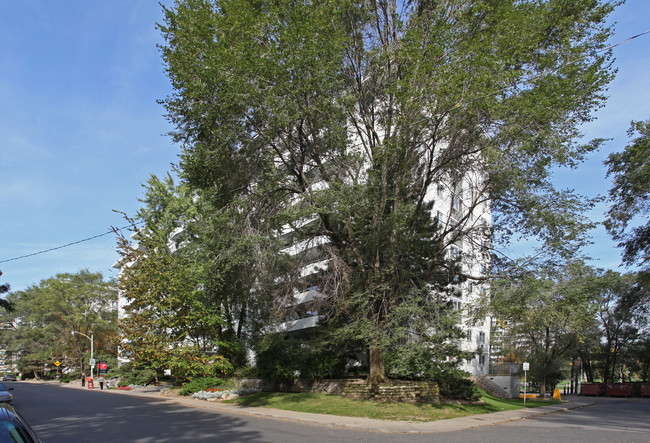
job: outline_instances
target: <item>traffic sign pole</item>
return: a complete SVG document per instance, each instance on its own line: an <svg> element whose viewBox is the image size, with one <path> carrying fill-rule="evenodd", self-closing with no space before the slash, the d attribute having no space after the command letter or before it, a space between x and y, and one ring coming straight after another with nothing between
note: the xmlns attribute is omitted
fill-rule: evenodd
<svg viewBox="0 0 650 443"><path fill-rule="evenodd" d="M524 398L523 407L526 408L526 400L527 396L526 392L527 382L527 372L529 369L529 363L524 361L523 366L525 376L524 383Z"/></svg>

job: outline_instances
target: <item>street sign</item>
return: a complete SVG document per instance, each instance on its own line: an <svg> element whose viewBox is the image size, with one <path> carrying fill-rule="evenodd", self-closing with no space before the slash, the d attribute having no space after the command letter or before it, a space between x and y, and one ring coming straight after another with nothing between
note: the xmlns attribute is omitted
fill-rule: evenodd
<svg viewBox="0 0 650 443"><path fill-rule="evenodd" d="M523 365L523 369L524 371L528 371L530 368L530 364L528 362L524 362Z"/></svg>
<svg viewBox="0 0 650 443"><path fill-rule="evenodd" d="M107 362L103 361L100 361L98 364L98 371L100 376L102 375L106 375L108 371L108 367Z"/></svg>
<svg viewBox="0 0 650 443"><path fill-rule="evenodd" d="M96 361L94 358L92 358L89 360L89 364L92 368L95 365Z"/></svg>
<svg viewBox="0 0 650 443"><path fill-rule="evenodd" d="M61 365L61 362L59 361L55 361L54 363L57 367Z"/></svg>

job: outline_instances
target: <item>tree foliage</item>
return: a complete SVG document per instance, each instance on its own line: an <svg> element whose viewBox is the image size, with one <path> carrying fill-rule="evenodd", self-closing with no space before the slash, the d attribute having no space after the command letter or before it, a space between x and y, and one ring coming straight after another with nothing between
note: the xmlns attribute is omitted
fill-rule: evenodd
<svg viewBox="0 0 650 443"><path fill-rule="evenodd" d="M569 191L555 190L550 180L550 167L575 165L598 144L577 145L578 126L591 118L590 112L603 102L603 91L613 75L604 45L610 31L603 22L614 5L591 0L563 1L335 1L286 3L236 0L180 0L165 10L163 57L175 92L163 102L175 127L174 138L184 144L180 171L189 184L227 197L224 206L238 200L260 209L258 221L290 225L295 239L320 249L329 262L318 287L329 296L321 311L341 331L375 349L376 376L383 377L382 355L398 329L406 330L405 318L420 320L430 328L416 328L419 335L443 327L446 309L424 309L431 289L451 290L459 269L445 250L464 237L484 244L492 233L476 216L492 208L497 240L506 241L515 234L540 238L547 250L569 255L581 244L588 221L580 215L591 203ZM446 186L451 194L447 219L432 223L432 206L438 186Z"/></svg>
<svg viewBox="0 0 650 443"><path fill-rule="evenodd" d="M609 270L601 276L598 287L598 301L596 319L601 331L600 347L590 357L595 360L594 365L604 383L610 383L618 379L624 371L618 369L627 364L628 369L635 368L643 373L645 369L647 379L647 356L637 357L638 350L647 347L649 329L648 316L650 312L650 295L643 279L637 274L627 274L623 275Z"/></svg>
<svg viewBox="0 0 650 443"><path fill-rule="evenodd" d="M14 309L10 302L5 299L6 298L1 298L0 301L0 307L4 308L6 311L10 311ZM4 297L4 295L9 293L11 288L10 285L5 283L0 285L0 296ZM2 275L2 271L0 269L0 276Z"/></svg>
<svg viewBox="0 0 650 443"><path fill-rule="evenodd" d="M16 310L3 316L15 325L15 330L11 331L10 351L17 357L20 370L24 373L31 372L39 376L44 375L46 364L52 369L54 361L59 360L63 363L63 367L78 367L83 371L87 366L91 345L90 340L77 334L71 335L72 331L83 333L89 336L94 335L95 356L104 355L115 355L117 346L117 288L113 281L104 281L102 273L92 273L87 270L82 270L74 274L64 273L41 281L38 285L34 285L23 291L12 293L9 297Z"/></svg>
<svg viewBox="0 0 650 443"><path fill-rule="evenodd" d="M117 237L122 265L119 283L125 302L123 319L121 323L124 342L122 349L123 355L139 365L156 369L168 368L180 379L188 378L193 374L220 375L231 370L231 362L224 361L223 354L231 355L233 348L239 349L236 343L224 342L224 303L212 290L213 285L206 275L211 264L206 259L206 242L196 241L200 233L196 226L206 222L189 186L182 184L176 185L169 174L163 181L152 175L147 185L143 208L138 215L144 226L139 228L134 227L136 243L122 237Z"/></svg>
<svg viewBox="0 0 650 443"><path fill-rule="evenodd" d="M499 326L494 333L502 336L500 342L502 356L507 356L509 361L529 361L531 365L531 377L539 383L543 396L547 385L553 386L564 376L563 369L570 356L574 355L581 343L590 338L588 332L594 321L598 299L594 286L595 272L579 262L557 269L535 269L522 275L516 280L497 280L492 288L492 311Z"/></svg>
<svg viewBox="0 0 650 443"><path fill-rule="evenodd" d="M606 383L628 379L634 373L646 381L650 362L644 352L648 345L650 299L643 279L637 274L620 274L616 272L590 268L579 262L552 270L538 269L524 274L517 280L498 280L492 287L492 312L497 321L492 344L500 350L494 356L508 362L531 362L531 377L543 390L566 376L571 363L579 361L589 383L600 379Z"/></svg>
<svg viewBox="0 0 650 443"><path fill-rule="evenodd" d="M647 219L650 212L650 119L643 122L632 122L628 134L631 138L635 133L639 135L622 152L610 154L605 163L608 167L608 174L614 181L609 193L612 203L608 213L606 224L608 231L624 250L623 261L627 264L637 263L646 268L650 259L650 223Z"/></svg>

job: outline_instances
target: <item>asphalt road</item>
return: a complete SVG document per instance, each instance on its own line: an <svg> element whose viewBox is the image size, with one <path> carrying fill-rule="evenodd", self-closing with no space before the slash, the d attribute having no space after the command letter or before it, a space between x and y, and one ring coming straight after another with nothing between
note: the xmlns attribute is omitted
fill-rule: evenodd
<svg viewBox="0 0 650 443"><path fill-rule="evenodd" d="M650 399L633 399L595 398L596 404L559 413L544 415L510 422L451 433L436 434L437 441L454 442L559 442L582 443L617 442L628 442L645 443L650 442Z"/></svg>
<svg viewBox="0 0 650 443"><path fill-rule="evenodd" d="M391 435L310 425L291 421L249 416L180 405L176 403L96 390L72 389L51 384L36 384L16 382L6 384L14 388L14 405L46 443L71 442L137 442L141 443L156 442L292 442L403 441L415 441L407 435Z"/></svg>
<svg viewBox="0 0 650 443"><path fill-rule="evenodd" d="M67 442L280 442L346 442L350 441L397 442L539 442L650 442L650 399L597 399L597 404L567 411L452 432L421 434L398 434L346 429L311 424L295 421L253 416L200 407L205 402L196 402L196 407L189 407L173 402L104 391L73 389L54 384L34 384L18 382L6 384L14 388L14 404L46 443Z"/></svg>

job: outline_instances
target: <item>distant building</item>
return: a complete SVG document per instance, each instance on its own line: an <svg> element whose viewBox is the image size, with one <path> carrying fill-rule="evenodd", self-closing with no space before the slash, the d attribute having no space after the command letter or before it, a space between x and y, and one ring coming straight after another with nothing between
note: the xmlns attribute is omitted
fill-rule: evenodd
<svg viewBox="0 0 650 443"><path fill-rule="evenodd" d="M6 332L7 331L15 330L15 324L10 322L0 323L0 373L17 373L16 357L9 349L9 345Z"/></svg>

